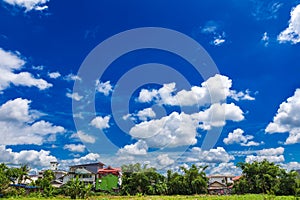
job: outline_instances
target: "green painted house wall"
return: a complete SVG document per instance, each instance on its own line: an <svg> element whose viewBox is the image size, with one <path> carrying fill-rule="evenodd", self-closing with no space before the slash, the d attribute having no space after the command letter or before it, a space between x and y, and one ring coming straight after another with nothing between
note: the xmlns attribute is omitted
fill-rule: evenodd
<svg viewBox="0 0 300 200"><path fill-rule="evenodd" d="M107 175L100 178L102 179L97 179L96 184L96 190L111 191L115 188L119 187L118 186L118 176L112 175L113 174L109 174Z"/></svg>

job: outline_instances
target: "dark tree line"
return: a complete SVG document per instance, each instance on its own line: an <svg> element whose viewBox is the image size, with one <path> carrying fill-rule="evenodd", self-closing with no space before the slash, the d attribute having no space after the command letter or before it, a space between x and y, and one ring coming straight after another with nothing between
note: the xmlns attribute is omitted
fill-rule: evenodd
<svg viewBox="0 0 300 200"><path fill-rule="evenodd" d="M170 195L179 194L185 195L206 193L208 180L204 171L207 167L198 167L195 165L193 165L188 169L184 167L180 167L182 173L174 172L173 173L170 169L167 173L167 177L164 176L156 171L155 168L148 168L145 166L142 168L138 162L137 164L125 165L121 167L123 172L121 193L124 194L136 195L136 194L159 195L166 194Z"/></svg>
<svg viewBox="0 0 300 200"><path fill-rule="evenodd" d="M208 179L205 172L207 167L192 165L190 168L180 167L180 172L167 171L166 175L163 175L154 168L148 168L147 165L142 166L141 164L137 163L138 164L122 165L123 174L122 179L122 183L119 195L185 195L202 194L207 193L208 185ZM300 196L300 178L298 173L294 171L289 172L274 163L265 160L260 162L246 163L238 163L238 167L242 168L242 176L233 186L232 193L239 194L253 193L255 194L290 195ZM30 184L33 186L37 186L40 190L34 195L39 196L52 197L58 195L62 195L69 196L73 199L78 198L85 198L92 193L92 185L86 185L77 178L72 179L61 188L54 188L51 183L55 178L54 173L50 170L45 170L42 178ZM29 169L27 165L23 165L18 168L9 168L4 164L0 164L0 195L8 196L22 196L26 195L24 188L11 187L12 184L17 184L29 178Z"/></svg>
<svg viewBox="0 0 300 200"><path fill-rule="evenodd" d="M280 167L280 166L266 160L259 162L255 161L252 163L238 163L238 165L242 170L242 176L238 182L234 184L233 191L238 194L253 193L258 194L262 193L264 194L287 195L299 195L299 175L296 171L292 171L288 172L284 169Z"/></svg>

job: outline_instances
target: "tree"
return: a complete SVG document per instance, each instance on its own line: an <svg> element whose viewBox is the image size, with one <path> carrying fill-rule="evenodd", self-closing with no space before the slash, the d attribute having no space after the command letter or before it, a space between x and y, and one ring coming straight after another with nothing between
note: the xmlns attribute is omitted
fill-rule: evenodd
<svg viewBox="0 0 300 200"><path fill-rule="evenodd" d="M123 174L122 178L122 182L121 193L124 194L129 194L134 195L139 193L152 195L165 194L167 191L167 186L165 182L165 177L157 172L155 168L147 168L147 165L142 166L141 164L137 163L136 164L124 165L122 167Z"/></svg>
<svg viewBox="0 0 300 200"><path fill-rule="evenodd" d="M84 182L80 181L77 175L76 178L72 178L66 185L64 189L65 191L65 195L70 196L72 200L73 199L79 198L83 199L86 198L90 194L92 187L92 185L91 184L85 185Z"/></svg>
<svg viewBox="0 0 300 200"><path fill-rule="evenodd" d="M55 175L53 171L49 170L45 170L43 174L43 177L37 180L35 184L40 187L43 191L43 196L48 197L54 196L54 190L55 190L51 184L51 182L55 179Z"/></svg>
<svg viewBox="0 0 300 200"><path fill-rule="evenodd" d="M3 194L1 195L5 194L6 191L9 186L10 182L9 177L8 179L7 173L8 167L3 163L1 163L0 166L0 194Z"/></svg>
<svg viewBox="0 0 300 200"><path fill-rule="evenodd" d="M242 168L242 178L234 185L233 190L234 192L239 194L250 193L262 193L266 194L287 195L294 195L296 191L296 176L295 172L286 172L286 170L275 164L266 160L260 161L262 162L255 161L252 163L238 163L238 167Z"/></svg>
<svg viewBox="0 0 300 200"><path fill-rule="evenodd" d="M179 174L178 172L172 173L172 171L168 170L167 173L167 178L168 194L179 194L184 195L197 194L206 193L207 191L207 185L208 179L204 171L207 167L207 166L202 167L202 166L198 167L195 165L193 165L188 169L184 167L180 167L183 173Z"/></svg>

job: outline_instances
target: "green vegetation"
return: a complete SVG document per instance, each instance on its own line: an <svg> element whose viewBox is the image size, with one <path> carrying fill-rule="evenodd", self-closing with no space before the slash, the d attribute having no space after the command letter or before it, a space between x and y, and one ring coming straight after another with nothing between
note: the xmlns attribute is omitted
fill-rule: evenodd
<svg viewBox="0 0 300 200"><path fill-rule="evenodd" d="M294 171L288 172L280 167L280 166L265 160L261 162L254 161L253 163L239 163L238 166L243 170L243 174L239 181L234 185L233 190L234 193L241 194L251 193L258 194L262 193L264 194L287 195L298 195L299 187L299 182L298 173Z"/></svg>
<svg viewBox="0 0 300 200"><path fill-rule="evenodd" d="M116 196L108 195L92 196L86 199L93 200L124 200L122 199L131 200L186 200L184 199L191 200L200 200L204 199L209 200L295 200L295 197L291 196L275 196L269 195L253 194L250 194L246 195L240 195L220 196L198 195L191 195L187 196L183 195L169 196ZM45 199L43 200L51 199L53 200L53 198L33 197L20 197L19 200L36 200ZM59 196L54 198L57 200L63 200L70 199L67 197Z"/></svg>
<svg viewBox="0 0 300 200"><path fill-rule="evenodd" d="M54 173L50 170L44 171L43 177L30 185L37 187L37 191L29 193L24 188L11 186L11 184L20 183L24 180L29 179L28 174L29 168L25 165L18 168L9 168L4 164L0 164L0 194L7 198L30 199L43 199L56 197L54 199L74 199L78 198L85 199L150 199L154 200L159 199L245 199L299 199L300 191L300 179L298 174L294 171L288 172L276 164L264 160L263 162L243 163L237 164L242 170L242 176L234 185L232 191L232 195L216 196L207 195L208 181L205 171L207 167L192 165L190 168L180 167L180 172L167 171L166 177L159 173L153 168L147 168L147 166L141 166L140 163L122 166L123 173L121 190L105 194L94 192L91 185L86 185L77 177L71 180L61 188L55 188L50 184L54 179Z"/></svg>

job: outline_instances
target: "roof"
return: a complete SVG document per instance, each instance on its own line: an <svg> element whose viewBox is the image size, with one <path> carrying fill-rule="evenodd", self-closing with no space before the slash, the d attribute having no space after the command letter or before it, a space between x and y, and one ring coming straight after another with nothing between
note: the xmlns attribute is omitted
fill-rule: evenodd
<svg viewBox="0 0 300 200"><path fill-rule="evenodd" d="M113 168L110 166L108 167L103 169L99 169L98 172L100 174L107 174L108 173L119 174L120 171L121 173L121 168Z"/></svg>
<svg viewBox="0 0 300 200"><path fill-rule="evenodd" d="M240 180L239 179L243 176L239 175L241 176L236 176L233 178L231 179L234 181Z"/></svg>
<svg viewBox="0 0 300 200"><path fill-rule="evenodd" d="M79 168L75 170L75 174L91 174L93 173L83 168Z"/></svg>
<svg viewBox="0 0 300 200"><path fill-rule="evenodd" d="M227 188L226 185L217 181L213 181L215 182L210 183L208 189L209 190L222 189Z"/></svg>
<svg viewBox="0 0 300 200"><path fill-rule="evenodd" d="M79 167L90 166L95 165L100 166L104 166L105 164L101 162L96 162L98 163L94 163L82 164L70 166L71 167Z"/></svg>

